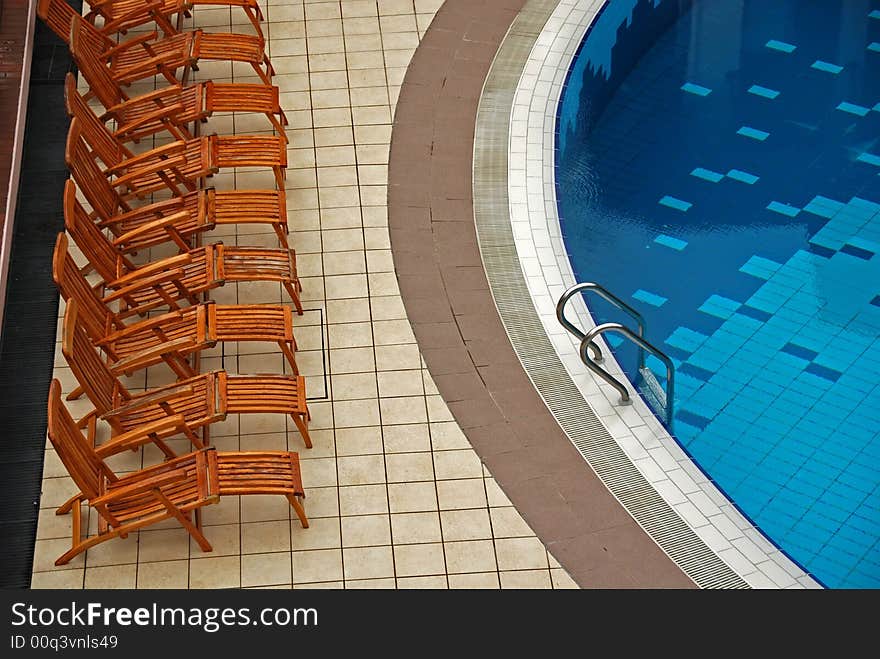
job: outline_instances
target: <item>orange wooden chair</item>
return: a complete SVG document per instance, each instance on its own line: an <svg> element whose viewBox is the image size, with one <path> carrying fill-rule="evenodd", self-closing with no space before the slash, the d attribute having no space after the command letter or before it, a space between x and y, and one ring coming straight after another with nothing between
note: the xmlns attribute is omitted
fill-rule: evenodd
<svg viewBox="0 0 880 659"><path fill-rule="evenodd" d="M65 301L76 300L79 306L82 320L92 342L104 351L113 369L126 374L164 362L182 379L198 374L199 353L220 343L237 342L270 342L278 345L294 374L298 374L295 356L296 344L294 339L292 309L284 305L219 305L212 302L205 302L126 325L120 313L112 311L82 273L69 253L67 236L63 232L58 234L53 259L53 278Z"/></svg>
<svg viewBox="0 0 880 659"><path fill-rule="evenodd" d="M119 315L143 314L160 306L174 310L197 303L205 299L205 293L229 282L256 281L275 281L284 286L301 316L303 311L299 295L301 288L296 274L295 255L291 249L275 248L226 246L220 243L193 249L176 256L137 266L119 252L90 218L76 197L76 185L69 179L65 185L63 209L66 229L90 264L102 279L105 288L104 303L119 300L123 305Z"/></svg>
<svg viewBox="0 0 880 659"><path fill-rule="evenodd" d="M79 71L90 87L90 94L98 99L106 111L100 118L102 122L115 121L114 136L123 141L137 140L164 130L168 132L176 139L190 139L198 135L200 124L216 112L241 112L265 114L278 135L287 141L285 130L288 121L280 105L278 86L261 84L200 82L184 86L170 85L131 99L112 77L108 68L87 53L80 42L82 31L74 31L70 44L71 53Z"/></svg>
<svg viewBox="0 0 880 659"><path fill-rule="evenodd" d="M112 442L102 444L97 451L107 455L151 441L169 458L175 455L164 440L181 435L186 436L196 449L209 445L211 424L224 420L228 414L278 414L289 415L298 429L307 448L312 447L308 426L310 417L307 405L305 382L302 376L274 375L231 375L222 370L196 375L178 382L135 394L129 392L95 349L82 322L76 300L71 300L66 307L62 328L62 352L75 377L96 410L79 421L81 426L88 426L90 438L94 439L98 416L110 425ZM128 434L164 421L166 425L141 434L133 446ZM181 415L176 424L168 424L166 420Z"/></svg>
<svg viewBox="0 0 880 659"><path fill-rule="evenodd" d="M116 537L126 538L133 531L173 518L185 528L203 551L211 551L212 547L202 530L200 510L205 506L218 503L223 496L261 494L278 494L287 498L304 528L309 525L302 501L305 497L297 452L262 452L218 451L212 448L202 449L118 478L83 435L62 401L60 383L56 378L49 386L47 436L80 492L55 512L59 515L72 511L72 546L54 562L62 566L79 554L101 543ZM91 535L83 525L81 506L84 502L98 513L97 534ZM143 427L131 434L133 442L137 433L151 430ZM179 420L173 417L164 423L174 423Z"/></svg>
<svg viewBox="0 0 880 659"><path fill-rule="evenodd" d="M91 207L90 216L100 227L109 229L115 237L114 244L122 253L130 253L168 242L174 242L183 253L200 242L201 235L220 226L239 224L263 225L273 229L282 248L289 249L285 190L245 190L219 191L209 188L194 191L162 201L134 208L114 190L89 152L88 148L79 135L69 131L65 155L67 165L81 192Z"/></svg>
<svg viewBox="0 0 880 659"><path fill-rule="evenodd" d="M181 30L184 17L190 17L190 10L196 6L219 6L240 7L254 27L258 35L262 36L261 22L264 18L257 0L161 0L157 2L149 2L154 18L166 34L173 34ZM104 24L113 23L121 31L141 26L141 15L143 14L144 0L93 0L89 3L90 11L84 17L94 24L98 17L104 18ZM131 15L130 24L126 24L126 18Z"/></svg>
<svg viewBox="0 0 880 659"><path fill-rule="evenodd" d="M151 192L167 188L180 195L182 187L190 191L203 187L205 179L222 169L233 167L268 167L272 169L277 187L283 188L287 163L286 139L268 135L242 135L224 136L212 135L169 143L136 155L122 144L96 115L76 89L74 76L68 72L65 87L65 97L68 111L72 119L69 131L82 137L91 150L103 163L105 175L112 178L114 187L127 189L129 194L142 197Z"/></svg>
<svg viewBox="0 0 880 659"><path fill-rule="evenodd" d="M191 70L196 69L198 60L236 61L250 64L256 73L265 84L270 84L274 70L265 51L265 40L260 36L231 33L205 33L201 29L181 32L159 39L156 31L133 38L117 44L105 33L87 21L63 0L39 0L36 13L69 46L73 30L83 30L87 33L81 41L89 56L108 65L115 80L121 84L130 84L137 80L161 74L171 83L187 81ZM146 5L142 16L145 23L157 17ZM179 68L181 72L179 79L174 74Z"/></svg>

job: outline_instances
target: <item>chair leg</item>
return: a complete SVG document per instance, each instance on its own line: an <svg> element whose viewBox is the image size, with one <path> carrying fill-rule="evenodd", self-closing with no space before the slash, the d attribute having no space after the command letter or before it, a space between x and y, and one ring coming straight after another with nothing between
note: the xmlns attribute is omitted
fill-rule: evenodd
<svg viewBox="0 0 880 659"><path fill-rule="evenodd" d="M298 367L296 363L294 352L295 348L295 344L291 345L286 341L279 341L278 343L282 352L291 366L294 375L299 375Z"/></svg>
<svg viewBox="0 0 880 659"><path fill-rule="evenodd" d="M287 494L286 496L297 515L303 528L309 528L309 522L299 497L294 494Z"/></svg>
<svg viewBox="0 0 880 659"><path fill-rule="evenodd" d="M292 413L291 417L301 434L303 438L306 448L312 448L312 442L309 435L308 426L305 419L305 415L300 413Z"/></svg>
<svg viewBox="0 0 880 659"><path fill-rule="evenodd" d="M283 282L284 286L292 300L296 308L299 315L303 315L304 311L301 302L300 297L297 291L295 286L290 282Z"/></svg>

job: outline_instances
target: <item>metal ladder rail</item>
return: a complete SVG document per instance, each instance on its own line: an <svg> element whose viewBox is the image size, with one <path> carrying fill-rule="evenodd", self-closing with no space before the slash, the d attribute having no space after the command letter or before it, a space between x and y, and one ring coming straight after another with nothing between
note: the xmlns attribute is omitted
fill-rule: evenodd
<svg viewBox="0 0 880 659"><path fill-rule="evenodd" d="M587 335L565 317L565 308L570 299L576 294L582 291L590 291L595 293L632 317L638 324L638 330L639 336L644 337L646 332L646 323L642 315L634 308L599 284L594 282L584 282L575 285L566 290L559 299L556 308L556 315L559 322L566 330L581 341ZM594 361L601 364L604 360L600 347L592 341L588 344L594 355ZM639 370L645 368L645 359L644 350L639 344Z"/></svg>
<svg viewBox="0 0 880 659"><path fill-rule="evenodd" d="M624 385L612 375L588 357L588 348L598 336L609 331L617 332L637 344L640 348L653 354L665 364L667 374L665 412L667 426L672 428L674 400L674 365L672 361L667 355L627 327L619 323L605 323L596 326L584 335L580 345L579 354L582 360L587 367L616 389L621 397L620 402L624 404L629 403L631 399L628 391Z"/></svg>

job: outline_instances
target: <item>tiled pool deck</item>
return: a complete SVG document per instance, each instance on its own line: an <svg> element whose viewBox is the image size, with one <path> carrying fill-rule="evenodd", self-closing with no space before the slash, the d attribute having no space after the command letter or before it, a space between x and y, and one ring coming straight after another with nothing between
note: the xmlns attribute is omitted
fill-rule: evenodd
<svg viewBox="0 0 880 659"><path fill-rule="evenodd" d="M70 518L54 516L54 509L75 490L53 450L47 446L32 586L64 588L164 588L276 587L315 588L568 588L576 586L521 517L478 456L438 392L422 358L401 298L389 241L387 198L388 153L397 98L409 61L441 3L437 0L355 0L306 2L289 0L263 4L269 48L289 125L288 218L303 288L304 315L296 318L297 362L307 381L314 449L305 449L294 425L270 416L231 417L212 429L212 443L220 449L287 449L300 451L311 528L302 530L282 497L227 498L205 510L206 533L215 551L203 554L179 527L169 522L96 547L58 569L52 562L69 544ZM242 345L207 354L202 366L238 372L282 372L282 356ZM228 284L211 295L220 303L289 303L276 284ZM197 8L194 23L212 29L249 30L240 10ZM265 118L237 115L213 117L204 131L250 133L265 130ZM214 176L217 188L269 186L262 172L238 171ZM196 79L251 80L250 72L224 63L203 64ZM210 236L230 244L275 245L274 235L239 230ZM121 472L160 459L149 452L117 456L110 464ZM127 382L134 389L167 383L169 374L154 369ZM58 349L55 373L69 392L75 383ZM86 401L69 403L75 414L89 411Z"/></svg>

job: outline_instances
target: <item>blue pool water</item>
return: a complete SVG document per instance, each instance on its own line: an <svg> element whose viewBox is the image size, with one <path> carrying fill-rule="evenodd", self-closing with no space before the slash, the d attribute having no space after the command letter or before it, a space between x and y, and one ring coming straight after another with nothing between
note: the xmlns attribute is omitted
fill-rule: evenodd
<svg viewBox="0 0 880 659"><path fill-rule="evenodd" d="M557 151L557 196L563 234L578 281L597 281L625 299L646 315L649 338L676 362L675 436L711 478L769 538L827 587L880 588L880 177L880 0L613 0L587 36L573 66L560 106ZM597 321L626 319L599 299L586 299ZM635 349L611 340L621 365L635 378Z"/></svg>

